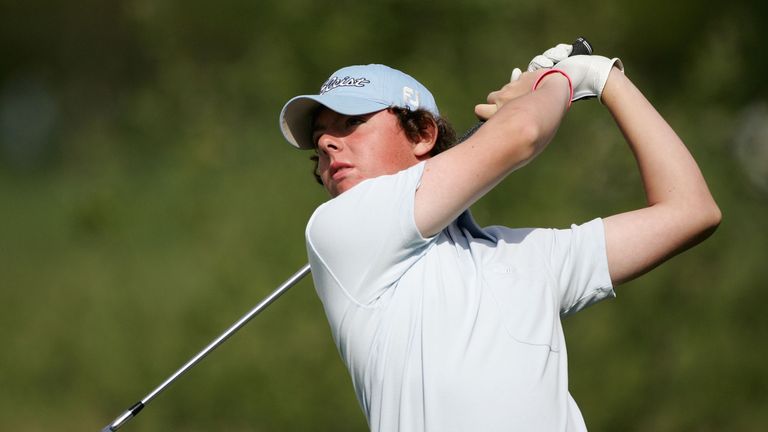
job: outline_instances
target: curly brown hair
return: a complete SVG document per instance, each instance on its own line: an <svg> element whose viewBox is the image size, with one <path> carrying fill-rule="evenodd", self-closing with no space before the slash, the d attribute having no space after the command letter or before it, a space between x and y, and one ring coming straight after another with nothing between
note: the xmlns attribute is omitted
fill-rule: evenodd
<svg viewBox="0 0 768 432"><path fill-rule="evenodd" d="M407 138L413 143L417 143L422 137L428 133L428 129L433 123L437 125L437 138L435 144L430 152L430 156L434 156L454 146L457 142L455 130L447 120L423 109L413 110L397 107L391 107L386 109L397 116L401 128L404 132ZM314 153L310 158L314 163L313 174L317 182L322 185L322 181L317 171L319 157Z"/></svg>

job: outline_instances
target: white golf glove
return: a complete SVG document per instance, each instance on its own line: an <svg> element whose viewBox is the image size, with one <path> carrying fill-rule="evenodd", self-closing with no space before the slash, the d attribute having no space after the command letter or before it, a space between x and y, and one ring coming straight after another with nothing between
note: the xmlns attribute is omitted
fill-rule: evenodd
<svg viewBox="0 0 768 432"><path fill-rule="evenodd" d="M551 68L556 64L565 59L570 55L573 49L572 45L566 44L559 44L554 47L547 49L543 54L535 56L528 65L528 71L530 72L544 68Z"/></svg>
<svg viewBox="0 0 768 432"><path fill-rule="evenodd" d="M610 73L614 66L623 72L624 70L623 64L620 59L616 58L610 59L602 56L592 55L575 55L577 56L568 57L556 63L553 69L558 69L564 72L570 77L573 90L573 101L591 97L597 97L600 101L602 93L608 79Z"/></svg>
<svg viewBox="0 0 768 432"><path fill-rule="evenodd" d="M529 64L527 70L529 72L544 68L551 68L556 64L569 56L572 52L573 46L568 44L559 44L554 47L550 48L543 53L534 57ZM522 75L522 71L518 68L515 68L512 73L511 77L511 81L516 81Z"/></svg>
<svg viewBox="0 0 768 432"><path fill-rule="evenodd" d="M571 44L558 44L533 58L526 69L530 72L545 68L554 68L562 70L570 77L574 95L572 101L593 97L597 97L601 101L601 96L611 70L615 65L620 71L624 71L623 63L617 58L609 59L605 57L593 55L578 55L569 57L573 49ZM522 71L516 67L511 74L511 81L515 81L521 77Z"/></svg>

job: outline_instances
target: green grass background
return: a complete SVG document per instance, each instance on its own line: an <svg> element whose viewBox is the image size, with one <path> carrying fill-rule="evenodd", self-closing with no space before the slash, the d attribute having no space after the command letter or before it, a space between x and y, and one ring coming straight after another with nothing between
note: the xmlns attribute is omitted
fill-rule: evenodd
<svg viewBox="0 0 768 432"><path fill-rule="evenodd" d="M306 262L302 233L308 216L327 196L312 180L308 154L291 149L279 135L276 118L283 103L295 94L313 92L332 71L345 64L383 62L410 72L434 91L443 112L461 132L473 124L472 106L508 79L510 71L547 47L585 34L602 54L621 56L634 80L687 142L725 215L721 226L711 239L618 290L618 298L566 320L572 392L593 431L760 431L768 424L768 383L765 310L768 248L768 98L761 28L768 16L764 2L737 0L713 9L694 1L625 3L596 0L576 3L492 0L427 2L198 1L18 2L3 0L0 6L0 431L99 430L158 384ZM309 280L303 281L157 399L122 430L251 431L360 431L366 426ZM513 174L472 209L482 224L562 227L643 205L642 188L631 156L605 109L593 101L576 103L550 148L529 166Z"/></svg>

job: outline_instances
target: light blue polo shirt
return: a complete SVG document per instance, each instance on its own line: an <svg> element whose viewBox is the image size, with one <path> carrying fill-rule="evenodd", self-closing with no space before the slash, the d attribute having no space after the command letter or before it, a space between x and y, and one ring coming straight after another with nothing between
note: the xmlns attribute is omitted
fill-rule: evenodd
<svg viewBox="0 0 768 432"><path fill-rule="evenodd" d="M602 220L598 219L566 230L542 229L478 228L467 211L435 237L422 238L414 222L414 198L425 164L421 163L399 173L367 180L317 208L306 229L307 248L316 290L324 306L334 341L351 375L356 394L372 431L488 431L586 431L580 411L568 392L567 357L560 317L614 295L608 271Z"/></svg>

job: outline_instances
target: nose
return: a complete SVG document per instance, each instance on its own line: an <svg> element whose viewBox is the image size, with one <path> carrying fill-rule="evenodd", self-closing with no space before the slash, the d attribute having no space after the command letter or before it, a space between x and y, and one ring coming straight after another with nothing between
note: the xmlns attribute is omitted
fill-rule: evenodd
<svg viewBox="0 0 768 432"><path fill-rule="evenodd" d="M323 133L318 140L318 148L322 151L327 153L331 153L340 151L343 147L342 140L337 137L332 135L328 133Z"/></svg>

